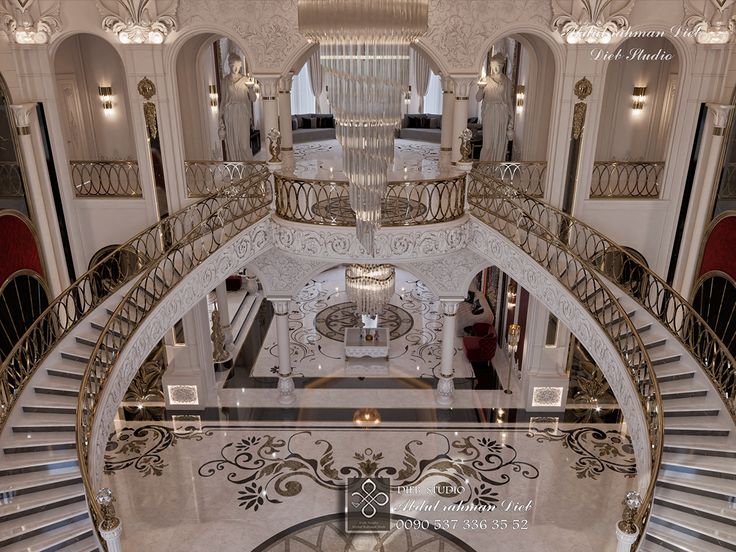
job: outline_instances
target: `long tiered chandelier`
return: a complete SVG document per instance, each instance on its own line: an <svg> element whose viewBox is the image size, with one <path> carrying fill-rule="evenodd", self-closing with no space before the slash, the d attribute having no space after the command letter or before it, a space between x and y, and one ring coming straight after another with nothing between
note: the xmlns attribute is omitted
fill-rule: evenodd
<svg viewBox="0 0 736 552"><path fill-rule="evenodd" d="M356 311L358 315L365 315L374 316L383 312L383 307L388 304L395 291L395 270L392 265L384 264L370 264L366 265L356 264L347 265L345 273L345 283L348 300L355 303L357 307Z"/></svg>
<svg viewBox="0 0 736 552"><path fill-rule="evenodd" d="M403 87L409 82L409 44L428 31L428 0L298 0L299 30L311 41L320 43L321 62L326 75L332 109L335 118L336 134L343 150L343 169L350 182L350 205L356 216L356 232L359 240L370 256L374 254L374 233L380 226L382 200L385 195L389 167L393 162L395 129L400 125Z"/></svg>

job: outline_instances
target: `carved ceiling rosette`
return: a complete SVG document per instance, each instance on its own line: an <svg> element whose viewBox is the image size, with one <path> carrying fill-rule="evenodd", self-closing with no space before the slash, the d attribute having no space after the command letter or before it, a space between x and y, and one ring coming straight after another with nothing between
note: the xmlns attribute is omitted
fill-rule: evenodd
<svg viewBox="0 0 736 552"><path fill-rule="evenodd" d="M97 6L103 18L102 23L103 29L116 35L119 41L124 44L162 44L170 32L177 29L177 12L179 0L127 0L97 0Z"/></svg>
<svg viewBox="0 0 736 552"><path fill-rule="evenodd" d="M551 25L552 29L558 32L568 44L586 43L591 44L610 43L616 33L624 31L630 27L628 18L636 0L550 0L553 14Z"/></svg>
<svg viewBox="0 0 736 552"><path fill-rule="evenodd" d="M60 6L60 0L56 0L44 11L35 0L0 0L0 19L10 40L20 44L47 44L50 37L61 29Z"/></svg>

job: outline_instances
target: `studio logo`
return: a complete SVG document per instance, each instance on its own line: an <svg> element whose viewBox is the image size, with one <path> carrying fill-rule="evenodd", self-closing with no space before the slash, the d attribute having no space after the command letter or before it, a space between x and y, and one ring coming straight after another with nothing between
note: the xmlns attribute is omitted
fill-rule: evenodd
<svg viewBox="0 0 736 552"><path fill-rule="evenodd" d="M388 478L350 478L346 487L345 503L346 514L346 532L353 533L385 531L390 530L390 484Z"/></svg>

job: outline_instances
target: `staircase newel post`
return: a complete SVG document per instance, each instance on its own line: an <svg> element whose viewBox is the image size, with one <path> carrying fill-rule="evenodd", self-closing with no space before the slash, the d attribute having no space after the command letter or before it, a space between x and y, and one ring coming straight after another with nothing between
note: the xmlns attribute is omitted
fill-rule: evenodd
<svg viewBox="0 0 736 552"><path fill-rule="evenodd" d="M622 503L624 507L623 510L622 518L617 524L616 529L617 547L616 552L630 552L633 544L637 541L640 531L634 521L636 517L642 501L641 496L637 491L629 491L626 495Z"/></svg>
<svg viewBox="0 0 736 552"><path fill-rule="evenodd" d="M122 528L121 520L116 516L113 504L115 499L110 488L103 488L98 491L96 495L96 501L100 506L102 513L102 521L98 524L99 533L105 541L108 552L122 552L121 540Z"/></svg>

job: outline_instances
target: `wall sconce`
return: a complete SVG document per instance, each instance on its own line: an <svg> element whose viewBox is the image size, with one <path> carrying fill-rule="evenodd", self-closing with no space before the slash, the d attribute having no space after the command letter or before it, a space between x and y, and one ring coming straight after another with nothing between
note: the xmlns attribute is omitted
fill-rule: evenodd
<svg viewBox="0 0 736 552"><path fill-rule="evenodd" d="M516 103L517 111L522 111L523 109L525 98L525 85L518 85L516 92Z"/></svg>
<svg viewBox="0 0 736 552"><path fill-rule="evenodd" d="M111 86L98 86L98 92L99 96L102 106L105 115L109 115L112 111L113 104L112 103L112 90Z"/></svg>
<svg viewBox="0 0 736 552"><path fill-rule="evenodd" d="M646 96L646 87L634 87L633 92L633 101L632 106L633 110L637 111L641 111L643 108Z"/></svg>
<svg viewBox="0 0 736 552"><path fill-rule="evenodd" d="M516 307L516 285L512 286L510 285L507 292L507 308L512 309Z"/></svg>
<svg viewBox="0 0 736 552"><path fill-rule="evenodd" d="M517 369L517 363L516 354L520 340L521 327L518 323L513 323L508 326L507 341L507 351L509 366L507 385L504 391L505 394L512 394L510 387L511 377L511 373Z"/></svg>
<svg viewBox="0 0 736 552"><path fill-rule="evenodd" d="M406 105L409 105L411 100L411 85L409 85L408 89L405 93L404 97L404 101Z"/></svg>
<svg viewBox="0 0 736 552"><path fill-rule="evenodd" d="M218 107L218 99L217 88L215 84L209 84L208 87L209 103L211 108L214 110Z"/></svg>

